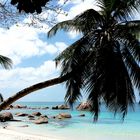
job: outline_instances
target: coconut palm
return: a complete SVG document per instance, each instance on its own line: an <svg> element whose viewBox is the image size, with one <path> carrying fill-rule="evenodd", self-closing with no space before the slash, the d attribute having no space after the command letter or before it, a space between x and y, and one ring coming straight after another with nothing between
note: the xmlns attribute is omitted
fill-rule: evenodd
<svg viewBox="0 0 140 140"><path fill-rule="evenodd" d="M0 102L3 102L4 100L4 99L1 93L0 94Z"/></svg>
<svg viewBox="0 0 140 140"><path fill-rule="evenodd" d="M6 69L10 69L12 66L12 60L9 58L2 55L0 55L0 65Z"/></svg>
<svg viewBox="0 0 140 140"><path fill-rule="evenodd" d="M12 60L10 58L0 55L0 62L1 66L5 68L6 69L7 69L11 68L12 64ZM2 94L0 92L0 102L3 102L4 100Z"/></svg>
<svg viewBox="0 0 140 140"><path fill-rule="evenodd" d="M56 34L57 31L61 29L68 31L75 30L82 33L83 35L80 39L71 45L62 52L55 60L56 64L60 63L62 67L61 73L60 77L39 83L31 86L20 91L0 105L0 110L5 109L8 105L12 103L18 99L34 91L50 86L61 83L66 81L67 92L65 97L66 101L72 105L75 101L81 97L81 89L83 89L88 96L88 100L92 106L91 110L94 114L94 121L97 121L99 115L101 102L104 101L107 108L115 113L120 112L123 118L127 114L128 106L133 107L135 101L134 86L140 91L140 68L138 64L140 61L140 44L138 40L135 35L139 33L140 29L140 22L138 19L137 21L132 18L134 13L139 10L140 3L139 0L98 0L97 3L100 8L100 12L93 9L90 9L77 16L73 19L59 23L56 25L49 31L48 36L50 37Z"/></svg>
<svg viewBox="0 0 140 140"><path fill-rule="evenodd" d="M88 95L88 100L92 106L91 110L94 114L94 120L97 121L100 110L100 105L103 100L107 108L115 113L120 112L123 118L127 114L128 106L134 107L133 106L135 99L134 86L140 91L140 68L138 64L140 61L140 43L136 37L135 33L140 31L140 20L133 20L133 16L136 11L140 12L139 10L140 6L140 0L97 0L97 3L100 8L100 12L93 9L90 9L77 16L73 19L59 23L52 28L49 32L48 36L50 37L56 34L57 31L61 29L68 31L75 30L82 33L83 36L77 41L73 44L67 48L55 59L57 63L61 63L62 68L61 72L61 76L67 75L68 73L72 73L72 76L68 79L66 83L67 91L65 98L71 105L81 96L80 90L84 89Z"/></svg>

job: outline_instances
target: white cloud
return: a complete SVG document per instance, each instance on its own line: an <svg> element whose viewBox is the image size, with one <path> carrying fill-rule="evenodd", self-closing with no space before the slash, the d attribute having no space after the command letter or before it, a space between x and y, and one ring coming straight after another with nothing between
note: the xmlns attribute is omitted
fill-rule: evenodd
<svg viewBox="0 0 140 140"><path fill-rule="evenodd" d="M25 27L20 27L13 26L9 29L10 30L0 29L0 45L1 43L0 51L2 55L5 55L12 58L14 62L14 64L16 64L20 63L22 59L29 58L36 55L43 55L41 54L45 52L40 51L42 50L40 49L46 46L46 42L41 41L43 40L38 39L37 31L33 28Z"/></svg>
<svg viewBox="0 0 140 140"><path fill-rule="evenodd" d="M72 0L68 3L73 5L68 11L67 10L68 14L67 16L59 14L57 18L59 22L71 19L85 11L85 10L89 9L93 8L91 9L99 10L99 7L97 5L95 0L83 0L85 1L81 0Z"/></svg>
<svg viewBox="0 0 140 140"><path fill-rule="evenodd" d="M25 26L23 27L21 24L17 26L16 25L12 26L9 30L7 30L0 28L0 54L10 57L14 61L14 65L15 65L13 69L9 70L0 69L0 82L3 84L0 84L0 88L2 92L6 92L6 88L7 89L10 94L11 90L15 92L20 90L21 89L36 83L42 81L49 79L57 75L59 70L55 68L55 62L54 62L50 60L46 61L41 65L37 67L33 67L31 63L30 67L18 67L18 63L19 64L23 62L26 63L26 61L30 58L38 56L42 56L48 54L55 55L60 52L64 50L67 46L66 43L62 42L53 42L53 44L48 43L45 39L45 37L40 37L40 33L42 33L42 30L31 27ZM85 0L83 3L82 0L70 0L66 5L68 8L68 4L72 5L68 10L69 13L68 16L61 15L63 14L58 15L58 22L64 20L71 19L82 12L87 9L94 8L94 5L93 0ZM72 39L76 38L78 34L75 32L70 32L68 33L71 39ZM60 5L64 4L64 0L60 0ZM29 22L30 18L24 20L24 22ZM46 29L43 33L48 31ZM49 27L47 24L46 28Z"/></svg>
<svg viewBox="0 0 140 140"><path fill-rule="evenodd" d="M8 70L1 69L0 72L1 76L0 77L0 82L3 84L0 84L0 88L1 90L6 88L8 87L10 89L21 89L36 83L39 82L49 79L57 75L57 71L58 72L55 66L55 62L51 60L47 60L49 61L46 61L40 66L36 68L34 67L25 67L27 68L22 67L18 67L14 69Z"/></svg>
<svg viewBox="0 0 140 140"><path fill-rule="evenodd" d="M97 6L97 5L95 0L83 0L85 1L81 0L70 0L68 4L74 5L67 11L68 13L68 15L66 16L62 14L58 15L57 20L58 18L58 22L64 21L67 20L72 19L76 16L80 14L88 9L94 9L98 11L99 10L101 9ZM70 38L70 39L74 39L78 37L80 35L79 33L74 31L70 31L69 33L68 31L68 34ZM60 1L62 2L65 0Z"/></svg>
<svg viewBox="0 0 140 140"><path fill-rule="evenodd" d="M70 31L69 30L68 35L71 39L73 39L77 38L80 34L79 32L74 31Z"/></svg>
<svg viewBox="0 0 140 140"><path fill-rule="evenodd" d="M41 56L48 53L50 54L54 54L60 51L60 46L59 46L56 44L50 44L47 42L47 38L46 36L46 40L39 38L39 33L41 33L41 31L32 27L19 27L13 26L8 30L7 30L0 28L0 42L1 46L0 47L0 52L1 54L9 57L13 60L15 66L16 65L20 63L24 60L30 58L34 56ZM64 45L66 46L63 42L62 48ZM44 35L46 35L45 33ZM62 43L61 41L60 43Z"/></svg>
<svg viewBox="0 0 140 140"><path fill-rule="evenodd" d="M62 52L67 46L64 42L56 42L55 44L56 48L57 46L58 52Z"/></svg>

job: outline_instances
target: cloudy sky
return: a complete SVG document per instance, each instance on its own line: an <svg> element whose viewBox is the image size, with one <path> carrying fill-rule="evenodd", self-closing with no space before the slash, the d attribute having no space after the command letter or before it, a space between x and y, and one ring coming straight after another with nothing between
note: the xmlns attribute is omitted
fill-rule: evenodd
<svg viewBox="0 0 140 140"><path fill-rule="evenodd" d="M13 61L13 68L9 70L5 70L0 67L0 93L6 98L14 94L20 90L33 84L55 77L59 75L59 67L58 70L55 66L54 58L64 49L78 38L78 34L74 32L70 32L66 33L60 32L54 37L50 39L47 39L47 32L49 28L37 28L26 26L20 22L20 26L16 24L11 26L7 29L0 27L0 54L10 57ZM23 101L63 101L65 93L65 84L60 84L62 85L50 87L33 93L21 99ZM68 16L61 14L57 17L58 22L61 21L73 18L75 16L85 10L91 8L98 10L99 8L95 6L94 0L85 0L83 3L82 0L72 0L67 2L64 8L68 13ZM64 0L59 0L59 4L63 6ZM30 19L24 19L23 22L28 20ZM48 27L50 25L44 25Z"/></svg>

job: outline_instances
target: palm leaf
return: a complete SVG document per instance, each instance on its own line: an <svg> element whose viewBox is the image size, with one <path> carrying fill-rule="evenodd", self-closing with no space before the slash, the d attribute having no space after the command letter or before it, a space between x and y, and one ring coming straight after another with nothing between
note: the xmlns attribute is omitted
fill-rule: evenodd
<svg viewBox="0 0 140 140"><path fill-rule="evenodd" d="M85 34L90 31L91 31L91 27L94 28L95 28L100 25L96 25L100 23L101 24L102 24L103 18L98 12L92 9L88 9L90 10L87 10L83 13L80 15L76 17L72 20L64 21L57 24L48 32L48 37L51 37L56 34L57 31L63 29L65 31L69 31L73 30L84 33Z"/></svg>
<svg viewBox="0 0 140 140"><path fill-rule="evenodd" d="M2 66L3 67L6 69L10 69L12 66L12 60L10 58L0 55L0 63Z"/></svg>
<svg viewBox="0 0 140 140"><path fill-rule="evenodd" d="M113 15L113 16L122 20L124 19L125 21L128 17L130 19L131 17L132 19L136 11L139 11L140 1L138 0L122 0L124 1L120 0L117 0L115 5L116 5L115 11Z"/></svg>
<svg viewBox="0 0 140 140"><path fill-rule="evenodd" d="M137 36L139 33L140 35L140 20L135 20L131 21L127 21L123 22L118 25L121 30L122 32L122 30L126 30L126 31L131 33Z"/></svg>
<svg viewBox="0 0 140 140"><path fill-rule="evenodd" d="M124 61L128 69L129 73L134 85L135 85L136 89L137 87L139 91L140 89L140 69L139 65L138 65L133 57L127 48L126 46L123 50L122 54L124 59Z"/></svg>

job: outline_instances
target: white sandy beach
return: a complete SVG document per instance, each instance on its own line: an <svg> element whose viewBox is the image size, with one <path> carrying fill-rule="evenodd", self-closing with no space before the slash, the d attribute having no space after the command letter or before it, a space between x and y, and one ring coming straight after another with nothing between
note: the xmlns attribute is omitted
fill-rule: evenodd
<svg viewBox="0 0 140 140"><path fill-rule="evenodd" d="M15 131L16 130L6 129L0 128L0 140L63 140L65 139L56 138L52 137L42 136L30 134L23 133ZM114 135L110 136L104 135L105 136L101 135L95 135L93 139L94 140L123 140L127 139L128 140L139 140L140 138L139 136L120 136L122 135L118 136L112 136ZM74 138L73 140L75 140Z"/></svg>
<svg viewBox="0 0 140 140"><path fill-rule="evenodd" d="M12 130L0 128L0 140L59 140L59 139L42 136L35 135L27 134L15 131L16 130Z"/></svg>

